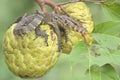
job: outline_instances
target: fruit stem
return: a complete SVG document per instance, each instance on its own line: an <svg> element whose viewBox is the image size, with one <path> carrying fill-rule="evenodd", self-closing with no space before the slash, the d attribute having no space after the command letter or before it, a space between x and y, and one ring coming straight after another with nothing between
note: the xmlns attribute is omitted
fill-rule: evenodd
<svg viewBox="0 0 120 80"><path fill-rule="evenodd" d="M51 0L35 0L39 5L43 13L46 13L47 11L45 6L46 4L52 8L55 12L55 13L59 13L59 7L66 4L80 2L90 2L99 3L103 3L105 1L101 0L74 0L62 3L57 4Z"/></svg>
<svg viewBox="0 0 120 80"><path fill-rule="evenodd" d="M58 9L59 11L57 4L51 0L35 0L39 5L41 9L45 14L47 11L45 7L46 4L52 8L55 12L56 13L58 13Z"/></svg>

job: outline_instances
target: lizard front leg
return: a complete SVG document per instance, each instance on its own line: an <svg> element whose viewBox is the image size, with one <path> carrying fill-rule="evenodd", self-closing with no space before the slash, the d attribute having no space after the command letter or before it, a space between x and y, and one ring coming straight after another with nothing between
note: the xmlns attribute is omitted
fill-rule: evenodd
<svg viewBox="0 0 120 80"><path fill-rule="evenodd" d="M45 37L45 42L48 47L48 35L44 32L46 31L42 31L40 28L40 25L42 24L38 25L35 29L36 38L34 40L40 36Z"/></svg>

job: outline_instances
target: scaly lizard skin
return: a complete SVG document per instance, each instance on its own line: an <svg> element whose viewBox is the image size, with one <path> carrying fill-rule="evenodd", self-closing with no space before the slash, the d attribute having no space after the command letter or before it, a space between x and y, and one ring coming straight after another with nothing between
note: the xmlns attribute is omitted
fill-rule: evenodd
<svg viewBox="0 0 120 80"><path fill-rule="evenodd" d="M85 33L86 34L87 34L87 30L86 29L82 27L82 23L78 22L70 17L69 17L65 15L58 14L52 13L41 13L37 11L35 14L29 16L25 15L19 20L21 21L18 21L17 25L14 30L14 34L17 35L21 36L22 38L22 35L27 33L27 31L30 31L35 30L36 36L36 38L40 36L46 37L45 38L46 44L47 42L48 36L44 31L40 30L40 25L47 24L51 26L56 34L58 38L58 51L61 51L62 49L62 43L60 31L64 32L65 33L66 41L67 43L67 31L65 30L70 29L71 29L78 32L82 34L83 38Z"/></svg>

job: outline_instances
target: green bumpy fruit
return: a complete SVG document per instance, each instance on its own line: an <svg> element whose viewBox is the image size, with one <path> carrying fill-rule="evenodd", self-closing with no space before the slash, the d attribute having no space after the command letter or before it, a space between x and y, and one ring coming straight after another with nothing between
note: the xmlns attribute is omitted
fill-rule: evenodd
<svg viewBox="0 0 120 80"><path fill-rule="evenodd" d="M93 40L90 34L93 30L94 28L94 23L92 18L92 14L89 8L85 3L81 2L76 2L78 3L72 3L62 6L65 11L74 19L78 21L81 21L84 28L86 28L86 30L87 30L89 34L86 34L85 36L89 45L91 45L93 41ZM69 54L74 46L77 44L78 44L78 42L83 40L83 39L80 33L74 31L70 29L69 31L68 29L68 43L67 43L64 41L64 37L62 41L63 43L63 51L61 52ZM65 13L61 11L61 14L63 14Z"/></svg>
<svg viewBox="0 0 120 80"><path fill-rule="evenodd" d="M57 52L58 48L57 43L57 38L56 34L52 31L48 25L41 26L42 30L46 30L46 32L49 36L48 38L48 42L49 46L46 46L45 39L42 37L38 37L40 38L35 39L35 35L34 31L24 35L22 38L18 37L13 34L13 30L16 25L17 24L14 24L8 29L4 37L3 47L3 51L5 56L5 60L8 66L8 67L14 74L23 78L35 78L40 77L50 70L55 64L59 56L59 53Z"/></svg>

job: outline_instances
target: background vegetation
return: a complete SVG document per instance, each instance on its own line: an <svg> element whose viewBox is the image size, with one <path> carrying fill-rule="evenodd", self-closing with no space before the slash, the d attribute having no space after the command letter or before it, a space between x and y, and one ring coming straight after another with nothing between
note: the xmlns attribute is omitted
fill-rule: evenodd
<svg viewBox="0 0 120 80"><path fill-rule="evenodd" d="M95 29L92 35L95 40L95 43L89 48L82 42L79 43L73 50L70 55L61 54L60 59L59 58L58 62L52 70L46 75L39 79L35 79L38 80L120 80L120 59L119 61L120 55L120 0L104 0L106 1L105 4L100 5L91 3L87 3L87 4L90 8L92 12L94 21L95 21ZM29 14L34 12L34 10L39 9L39 6L32 0L0 0L0 45L2 45L2 41L4 34L8 28L10 26L11 26L16 19L21 16L26 12L29 13ZM16 75L12 74L7 67L7 66L4 61L4 57L2 51L2 46L0 46L0 80L24 80L20 78L15 76ZM53 0L56 2L60 2L67 1L69 0Z"/></svg>

